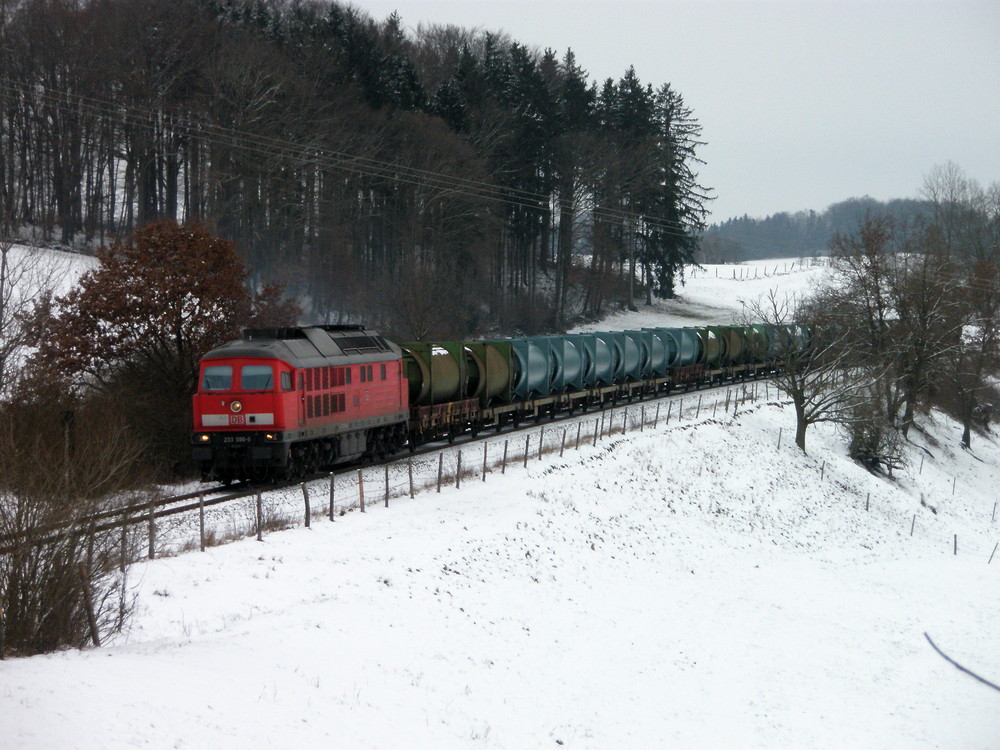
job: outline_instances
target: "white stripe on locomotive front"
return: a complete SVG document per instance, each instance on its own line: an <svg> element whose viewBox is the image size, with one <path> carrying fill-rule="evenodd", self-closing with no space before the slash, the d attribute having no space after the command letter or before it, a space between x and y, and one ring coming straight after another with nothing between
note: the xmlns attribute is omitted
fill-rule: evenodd
<svg viewBox="0 0 1000 750"><path fill-rule="evenodd" d="M238 415L222 414L203 414L201 417L202 427L221 427L251 425L259 426L274 425L274 413L260 413L258 414L242 414ZM231 417L241 418L245 418L245 421L233 421Z"/></svg>

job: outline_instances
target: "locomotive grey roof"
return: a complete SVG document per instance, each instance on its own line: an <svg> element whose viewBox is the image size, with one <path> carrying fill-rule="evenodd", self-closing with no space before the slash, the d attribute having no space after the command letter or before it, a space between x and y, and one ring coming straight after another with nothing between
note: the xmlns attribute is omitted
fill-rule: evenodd
<svg viewBox="0 0 1000 750"><path fill-rule="evenodd" d="M321 326L263 329L246 329L242 339L231 341L207 353L205 359L237 357L273 357L284 361L296 368L345 365L399 359L402 351L394 343L387 341L375 332L356 326L325 325Z"/></svg>

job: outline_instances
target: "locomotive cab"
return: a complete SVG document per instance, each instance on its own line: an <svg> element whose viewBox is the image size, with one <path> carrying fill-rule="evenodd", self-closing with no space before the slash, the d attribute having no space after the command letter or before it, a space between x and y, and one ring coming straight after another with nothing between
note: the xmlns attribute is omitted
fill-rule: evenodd
<svg viewBox="0 0 1000 750"><path fill-rule="evenodd" d="M287 363L274 359L234 358L203 361L200 369L198 390L194 397L195 427L193 457L206 476L212 467L217 478L225 482L235 479L263 479L287 462L287 445L283 445L282 432L289 427L284 417L295 406L294 371Z"/></svg>
<svg viewBox="0 0 1000 750"><path fill-rule="evenodd" d="M275 360L263 360L213 361L209 360L202 363L199 381L196 410L201 415L202 426L239 428L247 425L276 426L276 415L282 415L281 394L288 393L294 390L293 369L285 363Z"/></svg>

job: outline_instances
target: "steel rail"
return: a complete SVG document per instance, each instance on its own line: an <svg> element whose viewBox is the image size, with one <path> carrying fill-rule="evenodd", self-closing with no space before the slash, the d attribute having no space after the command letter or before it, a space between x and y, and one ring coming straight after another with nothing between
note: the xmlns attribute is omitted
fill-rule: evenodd
<svg viewBox="0 0 1000 750"><path fill-rule="evenodd" d="M51 526L30 535L41 534L39 538L31 539L31 547L54 543L72 534L105 532L220 505L254 495L259 492L286 489L319 479L397 462L404 458L431 455L458 445L472 444L493 439L502 434L514 434L535 428L543 422L542 412L519 423L510 422L495 430L492 426L480 430L474 435L469 432L428 443L414 450L404 449L391 456L362 463L357 462L302 476L265 484L247 486L234 492L226 492L214 497L207 497L221 488L199 490L169 497L152 499L148 502L103 510L82 518ZM718 390L742 382L768 380L773 372L757 372L745 378L706 383L702 382L686 384L683 391L639 393L635 401L655 402L683 395L692 391ZM584 414L591 412L600 413L617 407L618 401L604 402L574 413L551 411L546 421L550 423L579 419ZM0 555L9 554L17 549L26 541L25 534L0 536ZM175 507L170 506L197 498L197 501Z"/></svg>

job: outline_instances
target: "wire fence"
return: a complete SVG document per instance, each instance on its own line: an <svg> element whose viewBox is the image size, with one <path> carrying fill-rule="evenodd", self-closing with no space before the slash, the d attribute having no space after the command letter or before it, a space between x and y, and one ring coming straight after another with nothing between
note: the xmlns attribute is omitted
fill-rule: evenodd
<svg viewBox="0 0 1000 750"><path fill-rule="evenodd" d="M279 493L261 491L229 503L166 519L157 526L152 521L127 533L145 535L147 543L122 542L122 550L138 551L129 562L213 546L237 539L255 537L261 541L268 532L303 526L308 527L317 519L335 523L352 513L365 513L376 504L387 508L397 500L488 481L492 477L526 469L530 463L543 458L596 447L610 439L676 424L732 417L758 403L783 402L782 394L767 381L750 381L724 390L693 391L667 399L618 405L586 413L568 420L539 422L536 428L501 434L419 455L314 479ZM835 481L825 461L817 463L818 481ZM913 535L918 518L906 518L909 535ZM957 535L948 534L948 542L957 555ZM865 510L873 508L870 492L864 500ZM995 523L998 508L994 504L991 522ZM783 438L779 429L777 444L780 451ZM953 481L947 489L955 492ZM791 450L794 442L785 441Z"/></svg>

